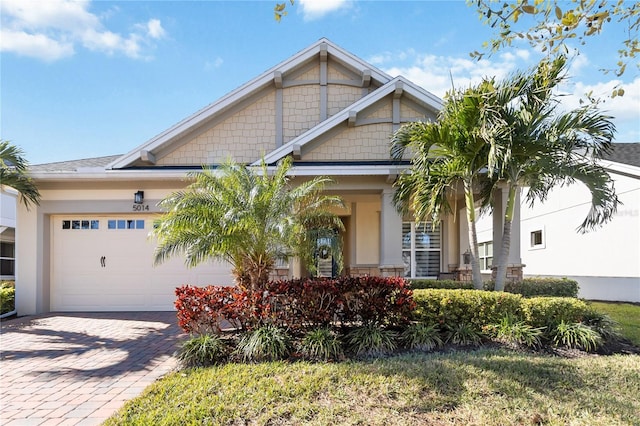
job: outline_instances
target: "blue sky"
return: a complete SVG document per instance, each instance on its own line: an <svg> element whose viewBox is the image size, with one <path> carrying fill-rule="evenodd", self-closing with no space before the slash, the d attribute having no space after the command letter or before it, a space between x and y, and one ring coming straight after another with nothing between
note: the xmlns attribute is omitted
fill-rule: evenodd
<svg viewBox="0 0 640 426"><path fill-rule="evenodd" d="M451 75L456 86L465 87L485 76L503 76L535 65L541 56L527 45L517 45L478 63L469 57L469 51L479 50L492 33L479 20L475 11L462 1L384 1L298 0L280 24L273 19L274 1L133 1L1 0L1 107L0 136L20 146L33 164L125 153L321 38L326 38L392 75L401 74L441 97L451 86ZM631 65L621 79L598 70L616 64L618 44L624 35L623 26L615 24L593 40L573 59L569 82L563 89L567 106L578 106L578 97L590 91L606 100L602 107L614 116L618 131L616 142L640 142L640 77L637 67ZM608 99L611 89L621 82L626 92L623 98Z"/></svg>

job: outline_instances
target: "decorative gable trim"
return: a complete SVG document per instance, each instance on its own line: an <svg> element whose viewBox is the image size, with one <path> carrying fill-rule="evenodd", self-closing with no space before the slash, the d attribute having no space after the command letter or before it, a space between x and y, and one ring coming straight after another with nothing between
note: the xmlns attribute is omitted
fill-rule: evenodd
<svg viewBox="0 0 640 426"><path fill-rule="evenodd" d="M237 104L268 87L283 87L283 75L294 72L299 68L305 66L311 59L319 57L326 68L327 62L321 59L331 55L332 59L345 68L362 75L362 81L353 82L358 85L371 84L371 80L384 84L391 80L390 76L357 57L339 47L328 40L324 38L288 59L273 67L254 79L190 116L109 164L106 169L118 169L131 166L139 161L150 162L142 158L142 153L146 151L146 158L170 150L170 146L177 142L186 135L197 133L202 127L206 127L210 119L232 108ZM325 73L325 85L327 80Z"/></svg>
<svg viewBox="0 0 640 426"><path fill-rule="evenodd" d="M277 149L264 157L267 164L272 164L288 155L301 158L303 147L325 136L345 123L350 127L355 127L358 123L358 114L388 96L393 94L393 114L392 121L395 126L400 126L400 96L407 96L412 103L420 104L436 113L442 108L442 100L431 93L415 85L403 77L397 77L345 109ZM260 161L256 161L252 165L258 165Z"/></svg>

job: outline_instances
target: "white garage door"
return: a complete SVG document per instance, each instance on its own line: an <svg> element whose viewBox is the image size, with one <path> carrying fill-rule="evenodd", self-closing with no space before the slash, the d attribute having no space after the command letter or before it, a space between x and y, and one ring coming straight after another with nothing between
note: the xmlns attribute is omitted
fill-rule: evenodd
<svg viewBox="0 0 640 426"><path fill-rule="evenodd" d="M153 266L153 252L156 244L148 235L153 225L154 215L125 215L115 216L56 216L52 218L52 237L50 307L52 311L119 311L172 310L175 299L175 288L184 284L201 285L232 285L233 280L228 264L216 263L203 264L195 268L187 268L182 258L177 257L157 266Z"/></svg>

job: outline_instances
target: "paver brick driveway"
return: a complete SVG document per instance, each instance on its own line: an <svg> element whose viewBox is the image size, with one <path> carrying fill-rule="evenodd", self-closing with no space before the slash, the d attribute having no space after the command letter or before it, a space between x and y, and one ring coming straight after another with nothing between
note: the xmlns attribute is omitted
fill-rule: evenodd
<svg viewBox="0 0 640 426"><path fill-rule="evenodd" d="M2 322L0 338L0 422L3 426L16 425L84 425L99 424L118 410L128 400L140 394L145 387L177 366L173 353L182 334L176 323L175 312L137 312L133 313L89 313L57 314L20 318Z"/></svg>

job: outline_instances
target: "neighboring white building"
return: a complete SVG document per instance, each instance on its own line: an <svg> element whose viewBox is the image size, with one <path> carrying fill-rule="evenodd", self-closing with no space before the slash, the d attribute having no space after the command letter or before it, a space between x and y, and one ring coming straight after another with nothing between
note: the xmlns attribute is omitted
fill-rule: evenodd
<svg viewBox="0 0 640 426"><path fill-rule="evenodd" d="M583 234L575 231L589 212L590 198L589 192L581 183L555 189L544 204L537 203L532 209L522 204L521 217L521 254L523 262L526 266L524 270L525 276L561 276L577 280L580 286L580 297L596 300L610 300L640 302L640 143L614 144L614 151L603 163L614 180L616 192L621 202L613 220L596 230Z"/></svg>
<svg viewBox="0 0 640 426"><path fill-rule="evenodd" d="M16 203L17 195L13 189L0 187L0 281L8 280L13 281L15 278L15 238L16 216Z"/></svg>
<svg viewBox="0 0 640 426"><path fill-rule="evenodd" d="M525 265L523 272L525 277L565 277L577 280L580 287L579 296L585 299L640 302L640 143L614 143L614 150L602 163L608 170L615 183L616 193L622 203L611 221L598 229L582 234L577 232L578 227L587 215L591 201L590 193L586 187L579 183L554 189L545 203L537 203L531 208L522 199L520 214L520 235L513 235L512 244L517 244L515 238L519 238L521 262ZM491 215L485 215L477 221L478 242L480 247L481 268L485 279L490 279L494 251L498 251L499 243L493 244L493 220ZM468 239L463 231L466 227L466 219L460 222L461 250L469 246ZM464 209L459 214L464 217Z"/></svg>

